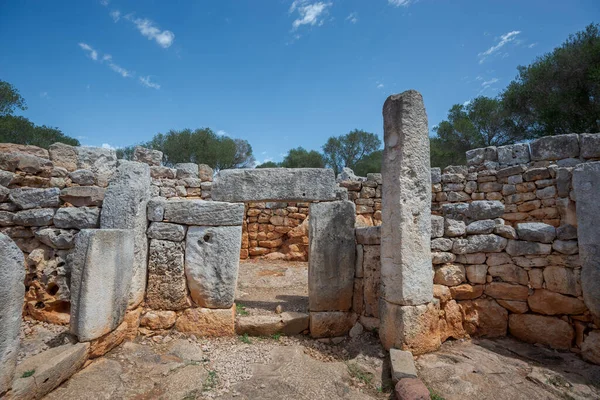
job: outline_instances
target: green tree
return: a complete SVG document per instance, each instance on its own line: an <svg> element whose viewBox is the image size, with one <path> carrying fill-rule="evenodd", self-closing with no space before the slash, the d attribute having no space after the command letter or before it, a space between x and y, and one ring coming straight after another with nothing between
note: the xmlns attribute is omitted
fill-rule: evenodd
<svg viewBox="0 0 600 400"><path fill-rule="evenodd" d="M336 175L345 167L354 169L357 163L367 156L381 147L381 140L375 134L359 130L354 130L345 135L329 138L323 148L325 164L333 169Z"/></svg>
<svg viewBox="0 0 600 400"><path fill-rule="evenodd" d="M518 129L524 131L528 137L536 137L577 132L600 132L600 24L590 24L584 30L569 36L565 42L551 52L539 57L531 65L518 67L518 75L501 95L504 105Z"/></svg>
<svg viewBox="0 0 600 400"><path fill-rule="evenodd" d="M15 109L17 108L22 110L26 110L27 108L24 98L20 94L18 90L12 85L6 81L0 80L0 116L12 115Z"/></svg>
<svg viewBox="0 0 600 400"><path fill-rule="evenodd" d="M257 165L256 168L279 168L281 167L280 164L272 161L267 161L267 162Z"/></svg>
<svg viewBox="0 0 600 400"><path fill-rule="evenodd" d="M355 164L354 171L357 176L365 176L369 173L381 173L382 159L383 150L378 150L369 154Z"/></svg>
<svg viewBox="0 0 600 400"><path fill-rule="evenodd" d="M288 168L325 168L325 163L322 154L314 150L308 151L302 147L297 147L299 148L291 149L280 164L281 167Z"/></svg>
<svg viewBox="0 0 600 400"><path fill-rule="evenodd" d="M244 168L251 167L254 163L251 145L245 140L216 135L209 127L195 130L188 129L180 130L172 130L164 134L158 132L149 142L140 144L142 146L162 151L166 165L189 162L207 164L216 170L236 168ZM131 158L134 146L130 146L118 152L121 158Z"/></svg>
<svg viewBox="0 0 600 400"><path fill-rule="evenodd" d="M37 126L26 118L21 116L5 115L0 117L0 142L5 143L10 143L40 146L38 147L47 148L54 143L59 142L75 146L81 145L78 140L67 136L57 128L45 126Z"/></svg>

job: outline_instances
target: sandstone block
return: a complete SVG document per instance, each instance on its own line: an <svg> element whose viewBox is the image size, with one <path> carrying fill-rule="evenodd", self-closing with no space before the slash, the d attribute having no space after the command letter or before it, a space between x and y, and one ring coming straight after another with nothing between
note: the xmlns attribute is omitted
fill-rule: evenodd
<svg viewBox="0 0 600 400"><path fill-rule="evenodd" d="M356 314L349 312L338 311L316 312L310 311L310 331L311 337L316 338L338 337L346 335L354 325L357 319Z"/></svg>
<svg viewBox="0 0 600 400"><path fill-rule="evenodd" d="M596 330L590 332L584 340L581 347L582 353L582 357L586 360L592 363L600 365L600 330Z"/></svg>
<svg viewBox="0 0 600 400"><path fill-rule="evenodd" d="M528 301L529 308L534 312L547 315L578 314L583 313L586 309L585 304L580 300L574 297L567 296L547 290L541 289L536 289L533 295L529 296Z"/></svg>
<svg viewBox="0 0 600 400"><path fill-rule="evenodd" d="M233 336L235 333L235 304L231 308L225 309L191 308L186 309L179 317L175 324L175 329L180 332L191 334L201 337L210 337Z"/></svg>
<svg viewBox="0 0 600 400"><path fill-rule="evenodd" d="M239 263L239 251L241 244L242 226L231 226L209 227L189 227L186 240L185 261L185 273L192 300L201 307L214 308L230 308L233 304L237 282Z"/></svg>
<svg viewBox="0 0 600 400"><path fill-rule="evenodd" d="M177 314L173 311L160 311L149 311L144 314L141 319L140 325L149 329L156 330L170 329L175 323L177 318Z"/></svg>
<svg viewBox="0 0 600 400"><path fill-rule="evenodd" d="M380 306L380 313L381 323L379 334L382 344L386 349L395 348L410 351L415 355L437 350L441 344L439 325L439 304L433 302L426 304L415 306L401 306L393 304L381 299Z"/></svg>
<svg viewBox="0 0 600 400"><path fill-rule="evenodd" d="M176 243L171 241L152 239L149 248L148 271L148 280L146 292L146 303L150 308L164 310L183 310L191 305L186 282L184 263L184 248L183 243Z"/></svg>
<svg viewBox="0 0 600 400"><path fill-rule="evenodd" d="M488 266L483 264L479 265L469 265L465 266L467 278L469 282L478 284L482 284L486 283L486 278Z"/></svg>
<svg viewBox="0 0 600 400"><path fill-rule="evenodd" d="M54 224L57 228L70 229L86 229L99 228L100 209L91 207L65 207L63 208L59 208L54 216Z"/></svg>
<svg viewBox="0 0 600 400"><path fill-rule="evenodd" d="M131 231L113 229L91 230L84 229L80 231L77 237L75 248L68 261L71 267L71 306L70 331L82 341L88 341L96 339L117 328L123 320L127 306L127 301L133 273L134 241Z"/></svg>
<svg viewBox="0 0 600 400"><path fill-rule="evenodd" d="M352 306L355 264L355 231L354 227L355 205L349 201L341 201L326 203L315 203L310 205L309 234L309 277L308 281L309 295L309 311L349 311Z"/></svg>
<svg viewBox="0 0 600 400"><path fill-rule="evenodd" d="M49 148L49 153L50 159L56 167L62 167L70 171L75 171L77 168L77 152L75 147L61 143L54 143Z"/></svg>
<svg viewBox="0 0 600 400"><path fill-rule="evenodd" d="M543 276L548 290L559 293L575 296L582 296L580 281L580 270L576 270L569 268L565 268L557 266L549 266L543 269Z"/></svg>
<svg viewBox="0 0 600 400"><path fill-rule="evenodd" d="M518 339L530 343L540 343L556 349L568 350L571 346L574 335L573 329L568 322L556 317L551 317L532 314L511 314L509 317L509 327L510 333Z"/></svg>
<svg viewBox="0 0 600 400"><path fill-rule="evenodd" d="M60 199L77 207L98 206L102 205L104 198L106 189L102 187L86 186L73 186L61 190L60 195Z"/></svg>
<svg viewBox="0 0 600 400"><path fill-rule="evenodd" d="M116 329L99 338L95 339L90 342L89 356L91 359L103 356L105 354L122 343L125 339L128 333L128 326L127 322L123 321Z"/></svg>
<svg viewBox="0 0 600 400"><path fill-rule="evenodd" d="M512 313L522 314L527 312L529 309L527 302L523 301L519 301L507 300L497 299L498 304L505 308Z"/></svg>
<svg viewBox="0 0 600 400"><path fill-rule="evenodd" d="M456 286L465 281L466 280L465 269L462 264L443 264L445 265L435 267L434 279L434 283L443 285L448 286Z"/></svg>
<svg viewBox="0 0 600 400"><path fill-rule="evenodd" d="M499 282L493 282L486 285L485 290L484 289L485 294L496 299L513 300L523 301L528 299L529 294L529 290L527 286L513 284L509 283Z"/></svg>
<svg viewBox="0 0 600 400"><path fill-rule="evenodd" d="M164 207L164 219L167 221L180 224L204 226L229 226L242 225L244 214L244 205L241 203L227 203L214 201L192 200L182 200L178 201L170 201L163 203Z"/></svg>
<svg viewBox="0 0 600 400"><path fill-rule="evenodd" d="M578 253L578 244L577 240L566 240L568 241L560 240L555 240L552 245L553 250L563 254L569 255L573 255Z"/></svg>
<svg viewBox="0 0 600 400"><path fill-rule="evenodd" d="M490 266L488 269L488 274L495 278L500 278L504 282L517 283L521 285L527 285L529 280L527 271L524 269L513 264L504 264L500 265Z"/></svg>
<svg viewBox="0 0 600 400"><path fill-rule="evenodd" d="M60 191L58 188L49 188L45 189L31 188L18 188L10 190L9 199L21 209L29 209L43 207L57 207L60 205L60 201L59 197Z"/></svg>
<svg viewBox="0 0 600 400"><path fill-rule="evenodd" d="M425 385L420 379L416 378L403 378L395 385L394 390L395 398L399 400L426 400L430 399L430 394L428 389Z"/></svg>
<svg viewBox="0 0 600 400"><path fill-rule="evenodd" d="M461 284L461 285L450 287L450 292L453 299L458 300L467 300L474 299L480 297L483 293L484 289L484 285L479 285Z"/></svg>
<svg viewBox="0 0 600 400"><path fill-rule="evenodd" d="M506 309L502 307L493 299L478 299L474 300L462 301L460 303L464 316L464 327L467 333L473 336L494 337L501 337L506 336L508 321L508 313Z"/></svg>

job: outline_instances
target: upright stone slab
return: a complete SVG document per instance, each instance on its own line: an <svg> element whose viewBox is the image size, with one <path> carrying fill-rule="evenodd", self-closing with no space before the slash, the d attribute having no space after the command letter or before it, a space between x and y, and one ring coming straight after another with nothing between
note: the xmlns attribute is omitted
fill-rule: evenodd
<svg viewBox="0 0 600 400"><path fill-rule="evenodd" d="M266 168L264 169L237 169L223 170L218 173L212 185L212 199L216 201L241 202L254 201L279 201L284 200L302 202L324 200L336 200L335 190L336 186L335 175L331 169L307 168L291 169L285 168Z"/></svg>
<svg viewBox="0 0 600 400"><path fill-rule="evenodd" d="M82 341L90 341L110 332L118 327L122 322L126 312L133 272L134 258L134 235L131 230L117 229L111 229L91 230L85 229L80 231L77 237L74 252L68 257L71 268L71 290L70 331Z"/></svg>
<svg viewBox="0 0 600 400"><path fill-rule="evenodd" d="M147 216L146 207L151 196L150 191L151 180L149 165L141 163L121 160L105 194L100 222L101 229L131 229L134 237L134 250L135 248L133 271L133 278L131 283L129 299L129 306L133 308L142 302L145 292L147 276L147 264L148 242L146 235L147 225Z"/></svg>
<svg viewBox="0 0 600 400"><path fill-rule="evenodd" d="M391 96L386 100L383 108L384 126L384 148L382 170L383 181L382 192L381 274L382 284L382 296L388 302L399 305L415 305L424 304L433 300L433 277L430 246L431 226L431 183L428 126L427 118L421 94L413 89L400 94Z"/></svg>
<svg viewBox="0 0 600 400"><path fill-rule="evenodd" d="M576 197L577 231L580 258L582 266L581 273L581 285L585 304L593 315L600 320L600 162L591 162L578 165L573 172L573 185Z"/></svg>
<svg viewBox="0 0 600 400"><path fill-rule="evenodd" d="M234 301L239 267L239 251L241 247L242 227L238 226L193 226L188 229L185 252L185 274L192 299L199 307L225 309L232 307Z"/></svg>
<svg viewBox="0 0 600 400"><path fill-rule="evenodd" d="M16 365L19 348L19 336L22 317L22 312L25 289L24 285L25 275L25 263L23 254L10 237L0 233L0 340L0 395L10 389Z"/></svg>
<svg viewBox="0 0 600 400"><path fill-rule="evenodd" d="M319 311L349 311L352 306L352 301L354 282L356 250L355 237L355 204L351 201L336 201L338 202L314 203L310 205L309 234L309 277L308 281L309 301L309 308L310 312Z"/></svg>

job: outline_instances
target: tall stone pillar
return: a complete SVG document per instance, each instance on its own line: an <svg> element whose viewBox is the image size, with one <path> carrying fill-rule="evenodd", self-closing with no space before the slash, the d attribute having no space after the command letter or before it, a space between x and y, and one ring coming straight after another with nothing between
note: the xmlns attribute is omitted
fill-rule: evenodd
<svg viewBox="0 0 600 400"><path fill-rule="evenodd" d="M386 101L383 108L384 128L384 146L382 172L382 210L381 265L382 297L380 301L380 314L381 320L380 337L385 348L403 348L419 353L433 350L439 346L438 315L438 305L433 302L433 275L430 246L431 193L430 152L427 116L421 94L413 89L397 95L392 95Z"/></svg>

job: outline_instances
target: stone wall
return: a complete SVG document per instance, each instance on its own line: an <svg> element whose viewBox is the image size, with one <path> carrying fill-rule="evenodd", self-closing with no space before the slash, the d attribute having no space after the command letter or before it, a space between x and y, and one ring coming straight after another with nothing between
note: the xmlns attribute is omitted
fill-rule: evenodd
<svg viewBox="0 0 600 400"><path fill-rule="evenodd" d="M66 260L80 229L97 228L105 191L117 165L117 158L114 150L98 148L74 147L62 144L51 145L49 151L35 146L0 144L0 231L13 239L25 256L26 264L26 312L36 319L62 324L68 323L70 294L69 285L70 273Z"/></svg>
<svg viewBox="0 0 600 400"><path fill-rule="evenodd" d="M564 135L546 138L527 144L473 150L467 153L469 166L450 166L443 170L432 169L433 212L431 249L434 274L434 294L440 305L441 313L437 333L442 341L473 336L497 337L509 334L524 341L543 344L554 348L579 352L589 361L600 363L597 353L600 319L592 314L584 302L581 280L582 262L579 256L576 197L572 181L574 166L600 159L600 135ZM379 292L379 231L357 228L357 261L354 309L365 323L377 326L376 300Z"/></svg>

